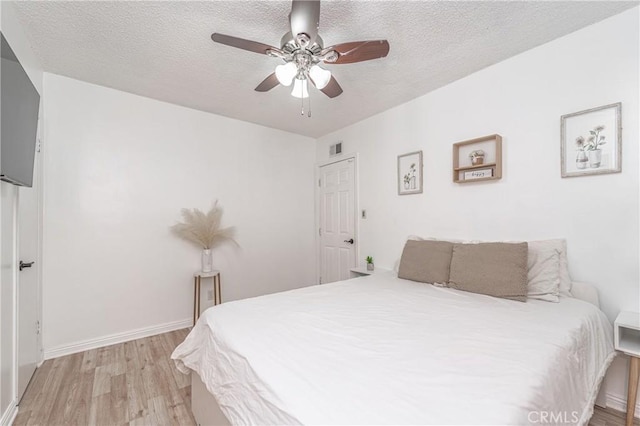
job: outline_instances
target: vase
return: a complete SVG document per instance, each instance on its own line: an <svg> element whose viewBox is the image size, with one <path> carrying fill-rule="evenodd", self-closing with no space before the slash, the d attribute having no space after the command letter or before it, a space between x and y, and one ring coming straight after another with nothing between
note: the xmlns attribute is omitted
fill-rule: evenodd
<svg viewBox="0 0 640 426"><path fill-rule="evenodd" d="M405 190L409 189L410 182L408 181L410 180L405 180L404 183L404 188Z"/></svg>
<svg viewBox="0 0 640 426"><path fill-rule="evenodd" d="M585 151L580 149L577 153L576 162L576 168L581 170L586 168L589 160L587 155Z"/></svg>
<svg viewBox="0 0 640 426"><path fill-rule="evenodd" d="M367 263L367 270L369 271L373 271L374 269L374 264L372 263Z"/></svg>
<svg viewBox="0 0 640 426"><path fill-rule="evenodd" d="M212 253L210 249L203 249L201 258L202 266L202 272L207 273L212 272Z"/></svg>
<svg viewBox="0 0 640 426"><path fill-rule="evenodd" d="M484 157L480 156L476 156L478 157L472 157L472 164L473 166L478 165L482 165L484 161Z"/></svg>
<svg viewBox="0 0 640 426"><path fill-rule="evenodd" d="M592 150L588 152L589 164L591 168L597 168L601 166L602 150L600 149L595 149L597 150Z"/></svg>
<svg viewBox="0 0 640 426"><path fill-rule="evenodd" d="M410 178L410 189L416 189L416 177L414 176Z"/></svg>

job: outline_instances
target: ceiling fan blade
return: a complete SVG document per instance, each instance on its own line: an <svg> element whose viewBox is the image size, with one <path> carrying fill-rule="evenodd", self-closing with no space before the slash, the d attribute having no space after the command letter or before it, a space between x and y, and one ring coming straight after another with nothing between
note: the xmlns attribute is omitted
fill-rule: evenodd
<svg viewBox="0 0 640 426"><path fill-rule="evenodd" d="M313 45L318 33L320 13L320 0L293 0L291 12L289 16L292 36L293 34L294 40L298 34L303 33L307 34L309 37L309 45Z"/></svg>
<svg viewBox="0 0 640 426"><path fill-rule="evenodd" d="M321 91L330 98L333 98L339 96L343 91L343 90L334 77L332 76L329 82Z"/></svg>
<svg viewBox="0 0 640 426"><path fill-rule="evenodd" d="M269 49L270 50L278 52L281 50L280 49L261 43L253 41L235 37L217 33L213 33L211 36L212 40L215 42L245 50L257 53L264 54L268 54Z"/></svg>
<svg viewBox="0 0 640 426"><path fill-rule="evenodd" d="M265 92L270 90L277 86L279 83L274 71L274 73L271 74L260 83L255 89L255 91L261 92Z"/></svg>
<svg viewBox="0 0 640 426"><path fill-rule="evenodd" d="M389 51L390 47L387 40L374 40L372 41L350 42L340 44L326 48L321 52L328 52L332 50L338 52L339 56L335 62L324 61L329 64L346 64L359 62L386 57Z"/></svg>

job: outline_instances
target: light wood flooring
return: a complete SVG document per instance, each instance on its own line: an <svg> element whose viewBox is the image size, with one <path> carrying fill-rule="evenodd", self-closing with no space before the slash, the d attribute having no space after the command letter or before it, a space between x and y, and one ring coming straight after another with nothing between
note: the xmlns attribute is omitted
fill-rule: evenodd
<svg viewBox="0 0 640 426"><path fill-rule="evenodd" d="M595 410L593 415L589 422L589 426L625 426L626 414L609 408L603 409L595 406ZM635 417L633 424L636 426L640 425L640 421Z"/></svg>
<svg viewBox="0 0 640 426"><path fill-rule="evenodd" d="M21 402L19 413L13 425L44 425L48 426L67 425L166 425L196 426L191 412L190 377L178 372L169 356L175 348L185 337L190 329L184 329L147 338L84 352L46 361L36 372ZM624 426L625 414L611 409L596 408L589 426ZM640 425L636 419L635 425Z"/></svg>
<svg viewBox="0 0 640 426"><path fill-rule="evenodd" d="M19 413L13 425L133 425L196 425L191 412L190 377L179 372L170 358L172 351L186 336L190 329L185 329L45 361L37 370L19 406Z"/></svg>

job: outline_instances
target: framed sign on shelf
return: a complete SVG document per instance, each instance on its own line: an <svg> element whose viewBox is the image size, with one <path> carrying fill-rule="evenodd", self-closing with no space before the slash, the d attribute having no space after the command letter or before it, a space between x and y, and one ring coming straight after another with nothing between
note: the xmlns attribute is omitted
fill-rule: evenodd
<svg viewBox="0 0 640 426"><path fill-rule="evenodd" d="M487 136L456 143L453 146L453 182L458 183L478 182L501 179L502 175L502 137L497 134Z"/></svg>

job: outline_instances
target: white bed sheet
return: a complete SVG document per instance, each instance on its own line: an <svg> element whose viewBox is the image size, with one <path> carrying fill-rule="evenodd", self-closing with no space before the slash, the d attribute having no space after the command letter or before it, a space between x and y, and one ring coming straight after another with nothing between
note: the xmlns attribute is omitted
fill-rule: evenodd
<svg viewBox="0 0 640 426"><path fill-rule="evenodd" d="M223 304L207 310L172 356L181 372L197 372L232 424L516 424L539 423L544 415L547 423L585 424L590 418L598 386L615 354L612 343L612 326L602 312L591 304L572 298L561 298L560 304L534 300L523 303L403 280L390 273L306 288Z"/></svg>

